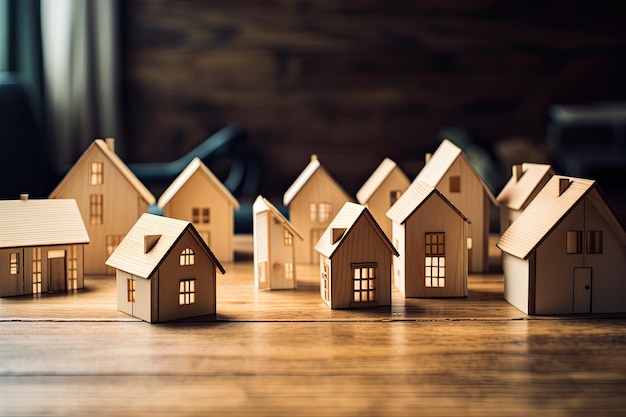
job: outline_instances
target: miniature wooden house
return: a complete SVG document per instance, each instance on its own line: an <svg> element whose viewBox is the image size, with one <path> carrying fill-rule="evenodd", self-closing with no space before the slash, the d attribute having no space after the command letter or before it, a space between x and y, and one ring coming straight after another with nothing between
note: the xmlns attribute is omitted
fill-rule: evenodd
<svg viewBox="0 0 626 417"><path fill-rule="evenodd" d="M387 216L393 221L392 230L392 240L399 254L394 260L393 274L395 287L406 297L467 297L467 273L468 269L467 228L469 221L453 204L436 189L416 179L401 197L387 212Z"/></svg>
<svg viewBox="0 0 626 417"><path fill-rule="evenodd" d="M148 322L160 322L203 315L216 314L216 271L225 272L222 266L190 222L149 214L143 214L106 262L116 270L117 304L119 310Z"/></svg>
<svg viewBox="0 0 626 417"><path fill-rule="evenodd" d="M29 200L26 194L20 200L10 200L0 201L0 297L13 296L79 289L84 288L84 247L90 240L75 201L69 199L47 200Z"/></svg>
<svg viewBox="0 0 626 417"><path fill-rule="evenodd" d="M497 245L503 252L504 296L507 301L525 313L541 315L558 314L626 312L626 232L624 223L612 209L596 182L592 180L554 175L528 206L500 237Z"/></svg>
<svg viewBox="0 0 626 417"><path fill-rule="evenodd" d="M335 217L315 246L320 255L320 291L323 300L333 309L387 306L391 304L391 279L392 257L398 255L398 253L366 207L347 201Z"/></svg>
<svg viewBox="0 0 626 417"><path fill-rule="evenodd" d="M76 200L91 240L84 250L85 264L85 274L109 274L114 272L106 267L105 261L140 216L147 211L148 206L155 203L155 198L115 153L113 139L102 140L97 138L81 156L49 196L55 199L70 198Z"/></svg>
<svg viewBox="0 0 626 417"><path fill-rule="evenodd" d="M206 166L199 158L194 158L190 163L163 193L158 202L158 207L162 209L164 216L190 221L205 241L212 249L217 258L225 262L233 261L234 210L239 208L239 203L222 183Z"/></svg>
<svg viewBox="0 0 626 417"><path fill-rule="evenodd" d="M284 194L282 203L289 208L289 218L295 229L299 230L304 238L302 242L296 242L295 248L297 261L305 263L315 263L319 260L314 248L321 235L330 223L336 212L344 203L352 200L320 163L316 155L312 155L310 162Z"/></svg>
<svg viewBox="0 0 626 417"><path fill-rule="evenodd" d="M509 226L513 222L545 185L554 174L550 165L544 164L524 163L520 165L513 165L512 170L512 175L497 197L496 200L500 208L500 233L503 233Z"/></svg>
<svg viewBox="0 0 626 417"><path fill-rule="evenodd" d="M386 213L408 187L411 181L408 178L395 162L386 157L359 190L356 195L357 201L361 204L367 207L387 236L391 237L392 222L386 215Z"/></svg>
<svg viewBox="0 0 626 417"><path fill-rule="evenodd" d="M445 138L434 154L429 159L416 178L436 189L440 192L472 222L468 227L468 272L483 272L488 270L488 249L490 204L496 204L494 196L489 188L464 154L461 149Z"/></svg>
<svg viewBox="0 0 626 417"><path fill-rule="evenodd" d="M262 196L258 196L253 204L253 237L254 275L255 287L259 289L291 289L296 288L296 277L294 239L304 239L293 226L274 205Z"/></svg>

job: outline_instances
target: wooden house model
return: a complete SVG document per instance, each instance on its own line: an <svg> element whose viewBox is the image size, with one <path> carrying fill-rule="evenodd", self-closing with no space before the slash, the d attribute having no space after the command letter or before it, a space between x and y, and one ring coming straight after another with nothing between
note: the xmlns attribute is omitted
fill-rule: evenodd
<svg viewBox="0 0 626 417"><path fill-rule="evenodd" d="M503 233L509 226L513 222L545 185L554 174L551 166L547 164L524 163L512 165L512 175L496 198L496 201L500 208L500 233Z"/></svg>
<svg viewBox="0 0 626 417"><path fill-rule="evenodd" d="M358 204L347 202L337 214L314 247L320 253L320 290L322 299L333 309L374 307L391 305L391 280L392 256L398 256L398 253L367 208Z"/></svg>
<svg viewBox="0 0 626 417"><path fill-rule="evenodd" d="M445 138L434 154L429 159L416 178L436 189L441 193L461 212L472 221L468 228L468 272L483 272L488 270L488 246L490 219L490 205L496 203L492 192L460 148Z"/></svg>
<svg viewBox="0 0 626 417"><path fill-rule="evenodd" d="M554 175L528 206L500 237L497 246L503 251L504 296L507 301L525 313L534 315L626 312L626 235L625 224L613 210L596 182L592 180Z"/></svg>
<svg viewBox="0 0 626 417"><path fill-rule="evenodd" d="M282 203L289 208L289 219L293 225L303 236L303 241L295 243L296 257L300 263L317 263L319 257L314 248L321 235L328 226L338 210L344 203L352 200L320 163L315 153L309 163L284 194Z"/></svg>
<svg viewBox="0 0 626 417"><path fill-rule="evenodd" d="M159 199L157 204L163 211L164 216L190 221L205 241L212 249L217 258L225 262L232 262L234 252L233 244L234 232L234 210L239 209L239 203L222 183L206 166L197 156L189 164L163 193Z"/></svg>
<svg viewBox="0 0 626 417"><path fill-rule="evenodd" d="M114 272L106 267L105 261L140 216L147 211L148 206L155 203L155 198L123 162L115 152L113 139L102 140L97 138L81 156L49 196L55 199L75 199L90 237L90 243L84 249L85 274L92 275L110 274Z"/></svg>
<svg viewBox="0 0 626 417"><path fill-rule="evenodd" d="M408 187L411 184L409 179L395 162L386 157L359 190L356 195L357 201L361 204L367 207L387 236L391 238L391 231L392 227L390 218L386 217L386 213Z"/></svg>
<svg viewBox="0 0 626 417"><path fill-rule="evenodd" d="M304 239L293 226L274 205L262 196L258 196L253 204L253 242L254 276L255 288L260 289L292 289L297 287L296 279L294 239Z"/></svg>
<svg viewBox="0 0 626 417"><path fill-rule="evenodd" d="M469 220L444 196L436 189L416 179L394 205L387 211L387 216L393 221L392 230L392 241L399 254L394 260L393 276L394 284L404 297L465 297L468 293L467 284L468 264L467 241L467 231Z"/></svg>
<svg viewBox="0 0 626 417"><path fill-rule="evenodd" d="M117 305L119 310L148 322L160 322L203 315L216 314L216 270L225 273L224 269L195 228L190 222L146 213L138 220L107 261L108 265L116 270Z"/></svg>
<svg viewBox="0 0 626 417"><path fill-rule="evenodd" d="M24 194L20 200L8 200L0 201L0 297L13 296L79 289L84 288L84 247L90 240L75 201L70 199L47 200L49 199L31 200Z"/></svg>

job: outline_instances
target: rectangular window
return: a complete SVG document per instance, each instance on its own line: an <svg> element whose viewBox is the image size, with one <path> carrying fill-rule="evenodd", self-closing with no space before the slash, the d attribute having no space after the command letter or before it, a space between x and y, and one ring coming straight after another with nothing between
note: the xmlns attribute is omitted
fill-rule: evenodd
<svg viewBox="0 0 626 417"><path fill-rule="evenodd" d="M110 256L115 250L119 245L124 236L119 235L106 235L105 240L105 244L106 252L107 256Z"/></svg>
<svg viewBox="0 0 626 417"><path fill-rule="evenodd" d="M293 270L293 263L286 263L284 264L285 274L285 279L289 281L292 281L294 277Z"/></svg>
<svg viewBox="0 0 626 417"><path fill-rule="evenodd" d="M195 304L196 291L195 288L195 279L187 279L179 281L179 305L186 305Z"/></svg>
<svg viewBox="0 0 626 417"><path fill-rule="evenodd" d="M582 231L578 230L579 231L567 231L566 236L566 254L582 254Z"/></svg>
<svg viewBox="0 0 626 417"><path fill-rule="evenodd" d="M329 222L330 221L331 209L331 204L329 203L319 203L318 206L318 221L321 223Z"/></svg>
<svg viewBox="0 0 626 417"><path fill-rule="evenodd" d="M91 194L90 197L90 225L103 225L103 194Z"/></svg>
<svg viewBox="0 0 626 417"><path fill-rule="evenodd" d="M208 208L202 208L202 223L207 224L211 223L210 222L210 209Z"/></svg>
<svg viewBox="0 0 626 417"><path fill-rule="evenodd" d="M208 208L201 208L195 207L193 208L192 209L192 223L197 224L206 224L210 223L210 209Z"/></svg>
<svg viewBox="0 0 626 417"><path fill-rule="evenodd" d="M400 197L402 193L402 191L398 190L393 190L391 191L390 192L390 206L394 205L394 204Z"/></svg>
<svg viewBox="0 0 626 417"><path fill-rule="evenodd" d="M67 261L67 286L68 290L74 290L78 288L78 256L77 254L78 250L76 245L69 246Z"/></svg>
<svg viewBox="0 0 626 417"><path fill-rule="evenodd" d="M190 266L195 264L195 255L192 249L188 248L186 248L181 252L179 260L179 265L182 266Z"/></svg>
<svg viewBox="0 0 626 417"><path fill-rule="evenodd" d="M603 250L603 246L602 231L586 231L586 254L601 254Z"/></svg>
<svg viewBox="0 0 626 417"><path fill-rule="evenodd" d="M17 253L10 253L9 272L12 275L17 275L19 272L19 254Z"/></svg>
<svg viewBox="0 0 626 417"><path fill-rule="evenodd" d="M284 229L283 229L283 240L284 246L292 246L293 244L293 236L288 230Z"/></svg>
<svg viewBox="0 0 626 417"><path fill-rule="evenodd" d="M453 176L449 176L449 191L452 193L457 193L461 192L461 177L457 175Z"/></svg>
<svg viewBox="0 0 626 417"><path fill-rule="evenodd" d="M329 274L329 270L328 266L325 262L323 265L322 276L322 286L323 296L326 301L329 301L329 280L328 276Z"/></svg>
<svg viewBox="0 0 626 417"><path fill-rule="evenodd" d="M33 259L32 264L32 268L33 294L40 294L42 291L42 252L41 248L32 248L32 257Z"/></svg>
<svg viewBox="0 0 626 417"><path fill-rule="evenodd" d="M445 233L441 232L436 232L432 233L425 233L425 287L430 288L441 288L445 287Z"/></svg>
<svg viewBox="0 0 626 417"><path fill-rule="evenodd" d="M376 264L355 264L351 265L353 280L353 302L371 302L376 301Z"/></svg>
<svg viewBox="0 0 626 417"><path fill-rule="evenodd" d="M133 279L127 279L127 301L133 304L136 300L136 293L135 280Z"/></svg>
<svg viewBox="0 0 626 417"><path fill-rule="evenodd" d="M92 162L89 167L89 179L90 185L99 185L103 184L103 163L99 162Z"/></svg>
<svg viewBox="0 0 626 417"><path fill-rule="evenodd" d="M192 208L192 223L197 224L200 222L200 212L199 208Z"/></svg>
<svg viewBox="0 0 626 417"><path fill-rule="evenodd" d="M309 211L310 218L310 222L313 223L317 222L317 205L314 203L310 203L310 213Z"/></svg>

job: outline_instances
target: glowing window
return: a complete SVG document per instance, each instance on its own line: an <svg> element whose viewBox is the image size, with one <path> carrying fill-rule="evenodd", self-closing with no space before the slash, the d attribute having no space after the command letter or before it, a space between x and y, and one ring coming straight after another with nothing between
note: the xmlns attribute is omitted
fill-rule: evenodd
<svg viewBox="0 0 626 417"><path fill-rule="evenodd" d="M284 246L292 246L293 244L293 236L288 230L284 229L283 236L283 240Z"/></svg>
<svg viewBox="0 0 626 417"><path fill-rule="evenodd" d="M181 252L180 259L180 263L179 261L180 266L187 266L194 265L195 263L195 257L194 252L190 248L186 248Z"/></svg>
<svg viewBox="0 0 626 417"><path fill-rule="evenodd" d="M91 194L90 197L90 225L103 225L103 194Z"/></svg>
<svg viewBox="0 0 626 417"><path fill-rule="evenodd" d="M187 279L179 281L179 305L186 305L195 304L196 298L195 279Z"/></svg>
<svg viewBox="0 0 626 417"><path fill-rule="evenodd" d="M434 233L425 233L425 286L431 288L441 288L445 287L445 278L446 274L445 267L445 234L440 232Z"/></svg>
<svg viewBox="0 0 626 417"><path fill-rule="evenodd" d="M133 279L127 279L127 301L133 303L136 301L136 293L135 280Z"/></svg>
<svg viewBox="0 0 626 417"><path fill-rule="evenodd" d="M32 289L33 294L40 294L42 291L42 252L41 248L32 248L32 259L33 257L32 266L32 277L33 285Z"/></svg>
<svg viewBox="0 0 626 417"><path fill-rule="evenodd" d="M19 272L19 254L17 253L10 253L9 269L9 273L12 275L17 275Z"/></svg>
<svg viewBox="0 0 626 417"><path fill-rule="evenodd" d="M99 162L92 162L89 167L89 179L90 185L99 185L103 184L103 163Z"/></svg>
<svg viewBox="0 0 626 417"><path fill-rule="evenodd" d="M352 265L353 287L353 302L361 302L376 301L376 267L375 263L370 265Z"/></svg>

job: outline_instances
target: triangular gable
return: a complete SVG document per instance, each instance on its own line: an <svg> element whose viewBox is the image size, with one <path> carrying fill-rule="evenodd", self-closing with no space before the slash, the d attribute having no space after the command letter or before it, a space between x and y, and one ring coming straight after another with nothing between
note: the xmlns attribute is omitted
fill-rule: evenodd
<svg viewBox="0 0 626 417"><path fill-rule="evenodd" d="M87 244L90 240L75 200L71 199L43 199L29 200L6 200L0 201L0 248L74 244Z"/></svg>
<svg viewBox="0 0 626 417"><path fill-rule="evenodd" d="M392 160L386 157L358 191L356 194L357 201L361 204L366 204L383 183L395 169L399 169L396 163Z"/></svg>
<svg viewBox="0 0 626 417"><path fill-rule="evenodd" d="M253 213L256 214L265 211L269 211L274 218L279 222L293 235L297 237L301 240L304 240L303 236L297 231L291 222L289 222L275 206L265 198L259 195L255 200L253 204Z"/></svg>
<svg viewBox="0 0 626 417"><path fill-rule="evenodd" d="M185 233L190 232L195 236L197 241L223 275L225 270L207 245L192 225L186 221L150 214L144 213L131 229L105 263L110 266L143 278L149 278L169 254L172 249ZM144 250L145 235L161 235L155 245L146 254Z"/></svg>
<svg viewBox="0 0 626 417"><path fill-rule="evenodd" d="M573 209L583 198L590 196L590 200L600 212L605 214L605 218L616 230L621 230L620 239L626 243L626 236L624 224L611 207L608 201L598 186L596 182L592 180L554 175L529 205L501 236L496 245L503 251L522 259L526 259L529 255ZM559 183L561 179L566 179L571 182L565 191L559 196Z"/></svg>
<svg viewBox="0 0 626 417"><path fill-rule="evenodd" d="M462 214L448 199L435 188L427 184L416 178L407 189L387 212L386 215L393 221L399 224L403 224L431 195L435 195L439 197L451 207L453 211L459 215L466 222L470 223L469 219Z"/></svg>
<svg viewBox="0 0 626 417"><path fill-rule="evenodd" d="M283 205L288 206L295 197L313 176L317 172L328 179L330 183L334 184L339 191L344 194L346 200L352 200L335 180L321 165L317 157L317 155L313 154L309 163L283 195Z"/></svg>
<svg viewBox="0 0 626 417"><path fill-rule="evenodd" d="M196 172L200 172L208 179L210 183L214 184L220 193L231 205L237 209L241 206L237 200L224 185L201 160L196 156L185 168L163 193L158 201L158 207L162 209L165 207L176 194Z"/></svg>
<svg viewBox="0 0 626 417"><path fill-rule="evenodd" d="M383 242L395 256L399 256L399 254L373 217L367 208L359 204L346 202L342 208L321 236L315 247L318 252L329 259L347 239L352 229L357 222L362 219L368 222L372 228ZM338 239L331 239L333 229L341 229L345 230Z"/></svg>
<svg viewBox="0 0 626 417"><path fill-rule="evenodd" d="M476 179L482 185L483 189L493 204L497 204L496 200L491 190L483 179L460 148L447 139L443 139L440 145L419 173L416 178L435 188L437 187L445 175L457 160L461 163L467 166L472 174Z"/></svg>
<svg viewBox="0 0 626 417"><path fill-rule="evenodd" d="M554 173L551 166L547 164L523 163L521 166L521 176L517 178L513 175L504 186L496 199L497 203L501 206L507 207L513 210L521 210L529 203L533 195L539 192L538 188L543 186Z"/></svg>
<svg viewBox="0 0 626 417"><path fill-rule="evenodd" d="M141 198L149 205L154 204L156 200L154 196L132 172L124 162L119 157L115 152L111 150L105 141L101 139L95 139L92 143L79 158L75 164L70 169L62 180L52 192L49 197L54 199L64 187L67 182L71 180L74 174L92 152L99 152L110 161L122 176L136 191Z"/></svg>

